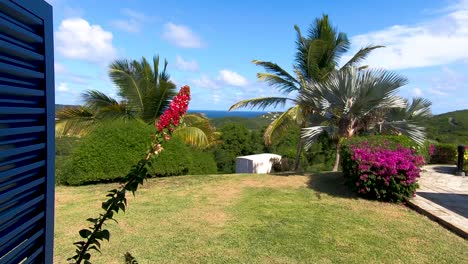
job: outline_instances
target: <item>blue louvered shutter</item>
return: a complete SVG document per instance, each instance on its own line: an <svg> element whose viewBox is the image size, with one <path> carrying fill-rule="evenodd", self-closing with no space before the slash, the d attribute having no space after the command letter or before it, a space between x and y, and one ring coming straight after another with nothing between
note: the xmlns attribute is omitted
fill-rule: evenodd
<svg viewBox="0 0 468 264"><path fill-rule="evenodd" d="M52 263L53 251L54 187L54 88L52 7L42 0L0 0L0 263Z"/></svg>

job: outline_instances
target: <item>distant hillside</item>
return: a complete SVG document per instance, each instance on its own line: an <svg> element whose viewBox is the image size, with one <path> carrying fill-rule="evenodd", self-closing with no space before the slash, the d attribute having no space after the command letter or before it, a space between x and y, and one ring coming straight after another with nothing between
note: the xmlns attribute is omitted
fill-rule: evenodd
<svg viewBox="0 0 468 264"><path fill-rule="evenodd" d="M79 107L79 105L67 105L59 104L55 104L55 111L60 110L66 107Z"/></svg>
<svg viewBox="0 0 468 264"><path fill-rule="evenodd" d="M212 119L212 123L216 128L220 128L225 125L231 123L241 124L250 130L260 130L268 125L271 121L263 116L259 116L257 117L252 118L238 117L230 117L214 118Z"/></svg>
<svg viewBox="0 0 468 264"><path fill-rule="evenodd" d="M426 126L427 130L427 137L444 143L452 143L457 144L468 145L468 109L466 110L462 110L436 115L431 118L427 120Z"/></svg>
<svg viewBox="0 0 468 264"><path fill-rule="evenodd" d="M444 143L451 143L464 145L468 145L468 109L466 110L462 110L436 115L426 120L425 122L427 130L427 138ZM277 117L282 113L279 112L272 112L267 114L251 118L233 116L229 117L213 118L212 122L215 127L219 128L228 123L235 123L244 125L247 128L251 130L261 130L273 121ZM56 104L55 109L59 110L65 107L77 107L80 105L68 105Z"/></svg>

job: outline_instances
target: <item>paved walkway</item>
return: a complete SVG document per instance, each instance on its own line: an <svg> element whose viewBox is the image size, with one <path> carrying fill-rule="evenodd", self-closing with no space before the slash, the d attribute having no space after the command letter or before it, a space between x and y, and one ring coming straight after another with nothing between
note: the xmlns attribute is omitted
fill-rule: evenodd
<svg viewBox="0 0 468 264"><path fill-rule="evenodd" d="M468 239L468 176L455 176L456 167L448 165L425 165L419 181L420 186L414 198L410 200L410 206L434 219L463 237Z"/></svg>

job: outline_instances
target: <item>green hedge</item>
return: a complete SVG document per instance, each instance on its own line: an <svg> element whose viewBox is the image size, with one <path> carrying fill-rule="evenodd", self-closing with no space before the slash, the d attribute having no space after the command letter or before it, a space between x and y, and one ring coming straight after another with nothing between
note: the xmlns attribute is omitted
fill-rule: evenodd
<svg viewBox="0 0 468 264"><path fill-rule="evenodd" d="M57 183L61 184L78 185L100 182L118 181L127 174L131 167L143 158L150 142L150 135L155 133L154 127L138 121L130 121L126 122L118 120L102 124L85 137L81 141L66 160L61 159L62 164L57 172ZM199 150L195 150L184 144L178 137L174 137L163 145L164 151L152 161L152 167L149 172L155 176L166 176L190 174L209 174L216 173L216 164L212 156Z"/></svg>
<svg viewBox="0 0 468 264"><path fill-rule="evenodd" d="M194 149L186 145L180 138L174 137L163 145L164 150L160 155L153 158L150 173L155 176L160 177L183 175L192 174L190 175L209 174L215 174L217 171L216 163L212 154L201 150Z"/></svg>
<svg viewBox="0 0 468 264"><path fill-rule="evenodd" d="M155 130L144 123L136 121L131 121L125 122L121 120L107 122L100 125L87 136L82 139L80 143L70 156L69 160L65 163L58 181L71 185L79 185L89 183L114 181L123 177L130 170L131 166L140 160L144 155L150 141L150 134Z"/></svg>
<svg viewBox="0 0 468 264"><path fill-rule="evenodd" d="M433 146L435 146L435 150L433 154L431 155L430 159L430 163L433 164L456 164L457 160L457 145L453 144L444 144L438 143Z"/></svg>

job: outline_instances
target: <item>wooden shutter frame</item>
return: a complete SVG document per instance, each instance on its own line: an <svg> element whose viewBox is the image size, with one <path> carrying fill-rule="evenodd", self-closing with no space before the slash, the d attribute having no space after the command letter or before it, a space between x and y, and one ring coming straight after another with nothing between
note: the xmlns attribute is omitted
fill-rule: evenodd
<svg viewBox="0 0 468 264"><path fill-rule="evenodd" d="M18 6L39 18L43 20L44 26L44 64L45 83L46 117L46 177L45 210L45 232L44 255L43 263L53 263L53 249L54 227L54 207L55 185L55 111L54 66L53 31L53 19L52 6L42 0L0 0L7 4L13 4Z"/></svg>

